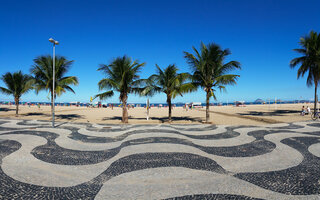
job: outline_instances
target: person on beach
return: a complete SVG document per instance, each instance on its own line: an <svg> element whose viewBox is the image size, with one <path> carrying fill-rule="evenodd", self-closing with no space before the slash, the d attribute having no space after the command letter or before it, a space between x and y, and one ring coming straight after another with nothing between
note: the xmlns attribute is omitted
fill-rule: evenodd
<svg viewBox="0 0 320 200"><path fill-rule="evenodd" d="M301 116L304 116L306 112L304 106L302 106Z"/></svg>
<svg viewBox="0 0 320 200"><path fill-rule="evenodd" d="M309 106L307 106L306 111L305 115L306 114L311 114L311 110Z"/></svg>

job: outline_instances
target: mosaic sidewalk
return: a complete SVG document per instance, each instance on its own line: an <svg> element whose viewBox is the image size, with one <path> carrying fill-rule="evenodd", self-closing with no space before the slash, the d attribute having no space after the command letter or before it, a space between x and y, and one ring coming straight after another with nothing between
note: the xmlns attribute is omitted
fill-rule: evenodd
<svg viewBox="0 0 320 200"><path fill-rule="evenodd" d="M275 199L320 199L320 123L311 121L288 124L277 124L266 126L233 126L197 125L110 125L67 123L58 122L56 128L51 128L51 123L45 121L0 119L0 199Z"/></svg>

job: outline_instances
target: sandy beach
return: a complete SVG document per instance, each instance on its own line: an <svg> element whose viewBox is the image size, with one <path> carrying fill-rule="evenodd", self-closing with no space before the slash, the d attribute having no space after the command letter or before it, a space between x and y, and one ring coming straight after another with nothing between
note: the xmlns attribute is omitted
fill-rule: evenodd
<svg viewBox="0 0 320 200"><path fill-rule="evenodd" d="M226 106L210 106L210 121L212 124L227 125L259 125L277 123L303 121L311 120L310 115L302 116L300 114L302 106L308 106L312 108L314 104L288 104L266 105L248 105L244 107ZM116 107L112 108L93 108L70 106L71 107L61 106L56 106L56 121L80 122L84 122L108 124L114 124L121 123L122 108ZM43 120L51 120L51 110L50 106L41 106L40 109L36 106L19 106L19 117L15 116L15 105L0 105L0 118L32 119ZM152 124L163 123L167 123L168 108L160 108L154 107L150 109L150 119L146 121L146 109L139 107L129 109L129 123L134 124L143 124L148 123ZM205 107L186 111L183 107L177 107L172 110L173 122L171 123L181 124L188 123L186 124L194 123L196 124L203 123L205 119Z"/></svg>

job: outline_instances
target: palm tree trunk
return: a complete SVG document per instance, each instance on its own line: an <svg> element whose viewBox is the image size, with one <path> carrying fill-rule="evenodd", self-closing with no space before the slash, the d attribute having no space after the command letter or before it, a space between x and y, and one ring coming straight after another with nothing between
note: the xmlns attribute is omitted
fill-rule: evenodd
<svg viewBox="0 0 320 200"><path fill-rule="evenodd" d="M16 117L18 115L19 105L19 97L15 97L16 111Z"/></svg>
<svg viewBox="0 0 320 200"><path fill-rule="evenodd" d="M128 118L127 103L127 95L124 95L122 101L123 107L122 122L124 123L128 123Z"/></svg>
<svg viewBox="0 0 320 200"><path fill-rule="evenodd" d="M315 98L314 103L314 114L317 110L317 101L318 103L317 94L317 83L315 83L315 96L314 100Z"/></svg>
<svg viewBox="0 0 320 200"><path fill-rule="evenodd" d="M210 103L209 105L210 94L210 90L207 90L206 99L206 123L208 123L210 119L209 107Z"/></svg>
<svg viewBox="0 0 320 200"><path fill-rule="evenodd" d="M170 123L172 120L172 108L171 101L171 97L168 96L167 99L168 106L169 112L168 110L169 114L168 112L168 119Z"/></svg>

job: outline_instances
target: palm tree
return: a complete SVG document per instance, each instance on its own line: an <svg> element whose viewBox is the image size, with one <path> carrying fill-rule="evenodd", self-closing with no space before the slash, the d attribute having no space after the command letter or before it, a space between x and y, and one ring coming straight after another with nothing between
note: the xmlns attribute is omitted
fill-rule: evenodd
<svg viewBox="0 0 320 200"><path fill-rule="evenodd" d="M78 85L78 78L74 76L65 76L67 72L68 72L74 61L68 61L65 57L61 56L55 56L55 91L53 91L53 58L49 55L46 56L40 56L34 59L34 64L31 68L31 72L34 76L35 83L34 88L37 94L41 90L49 91L51 95L51 110L53 113L53 94L55 98L57 95L60 96L67 91L71 91L71 92L75 93L73 89L69 85Z"/></svg>
<svg viewBox="0 0 320 200"><path fill-rule="evenodd" d="M119 99L122 104L123 111L122 116L122 123L128 123L128 117L127 104L128 94L133 93L140 94L141 90L140 86L143 81L138 78L140 78L138 74L140 70L146 63L140 63L136 60L132 62L132 59L126 56L122 57L118 57L113 60L109 65L101 64L98 70L106 74L106 78L99 81L98 85L100 90L106 89L107 91L96 95L95 98L99 97L101 101L114 95L114 90L120 93Z"/></svg>
<svg viewBox="0 0 320 200"><path fill-rule="evenodd" d="M303 56L292 59L290 63L290 67L293 68L298 65L301 65L298 70L297 74L297 78L303 77L306 73L308 73L307 82L307 86L310 87L314 84L315 88L314 112L316 112L317 102L318 101L317 96L317 89L320 79L320 33L318 34L317 32L311 31L308 36L302 37L300 39L300 44L302 48L300 49L295 49L293 50L299 53Z"/></svg>
<svg viewBox="0 0 320 200"><path fill-rule="evenodd" d="M147 81L148 85L143 89L142 95L145 95L152 96L153 94L162 92L166 94L167 98L166 102L167 101L169 109L168 118L169 118L169 122L171 122L172 116L172 107L171 100L175 98L178 95L182 95L184 93L190 92L196 89L192 83L185 83L187 80L191 78L191 75L187 73L183 73L177 74L178 69L174 64L169 66L163 70L157 65L156 64L157 72L157 73L150 76Z"/></svg>
<svg viewBox="0 0 320 200"><path fill-rule="evenodd" d="M191 67L193 71L193 81L194 85L203 88L206 93L206 122L208 123L210 118L209 111L209 100L212 96L216 101L216 97L214 92L218 89L225 91L225 85L231 85L236 84L237 79L240 75L228 74L231 71L235 69L241 69L240 63L236 61L232 61L225 63L225 57L231 54L230 49L222 49L219 45L212 43L208 44L207 46L203 43L201 43L200 52L194 47L193 48L195 55L184 51L184 56Z"/></svg>
<svg viewBox="0 0 320 200"><path fill-rule="evenodd" d="M13 95L14 97L16 108L16 115L18 115L18 113L20 98L23 94L27 93L31 88L32 90L32 77L28 75L24 74L20 71L19 71L12 74L9 72L8 72L1 77L1 79L5 84L7 87L8 88L0 87L0 92L1 92L8 95Z"/></svg>

